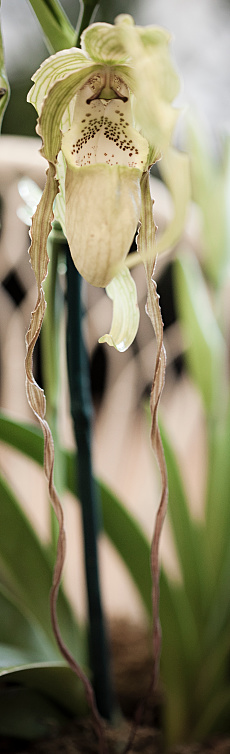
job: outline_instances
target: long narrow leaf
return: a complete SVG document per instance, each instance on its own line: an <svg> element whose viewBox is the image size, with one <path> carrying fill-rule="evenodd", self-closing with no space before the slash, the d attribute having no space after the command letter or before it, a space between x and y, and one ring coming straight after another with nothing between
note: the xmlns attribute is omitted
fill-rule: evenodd
<svg viewBox="0 0 230 754"><path fill-rule="evenodd" d="M64 710L75 715L82 715L86 709L86 704L84 692L82 685L69 667L62 661L54 661L43 663L35 663L19 668L13 668L0 674L0 692L5 682L13 683L23 685L30 690L34 688L49 699L56 703Z"/></svg>
<svg viewBox="0 0 230 754"><path fill-rule="evenodd" d="M30 613L24 608L20 602L1 586L0 589L0 613L1 617L0 624L0 668L11 666L14 664L24 664L29 662L43 661L58 658L58 653L53 644L48 640L47 635L42 629Z"/></svg>
<svg viewBox="0 0 230 754"><path fill-rule="evenodd" d="M193 691L199 659L199 642L197 628L189 602L184 587L171 581L162 569L160 581L160 614L162 633L161 676L164 694L164 728L168 746L172 745L184 739L191 727L191 708Z"/></svg>
<svg viewBox="0 0 230 754"><path fill-rule="evenodd" d="M209 704L206 708L202 710L203 714L198 717L193 728L193 736L196 740L203 741L213 733L220 732L222 737L225 733L229 737L229 719L230 697L230 686L224 688L222 686L217 691L215 696L211 700Z"/></svg>
<svg viewBox="0 0 230 754"><path fill-rule="evenodd" d="M17 739L25 739L30 740L42 738L50 735L66 724L68 719L58 707L51 701L41 694L35 689L28 689L20 685L20 687L14 683L13 688L10 684L11 682L9 679L9 686L5 683L2 690L1 688L2 684L0 682L0 702L1 706L0 733L1 737L9 736Z"/></svg>
<svg viewBox="0 0 230 754"><path fill-rule="evenodd" d="M183 483L177 462L170 442L162 423L161 426L161 432L168 472L169 488L169 502L168 511L177 552L181 568L182 577L185 589L198 624L200 623L205 597L205 584L203 582L203 575L205 571L204 564L203 530L201 525L199 526L193 521L189 508L189 504L184 489Z"/></svg>
<svg viewBox="0 0 230 754"><path fill-rule="evenodd" d="M134 518L128 512L119 500L104 483L99 481L105 531L120 554L133 578L149 616L152 614L151 601L150 545L145 535ZM0 418L0 439L42 466L43 462L43 436L40 430L31 425L15 422L1 413ZM77 484L75 455L67 451L62 451L65 457L66 479L66 487L72 494L76 495Z"/></svg>
<svg viewBox="0 0 230 754"><path fill-rule="evenodd" d="M223 366L226 360L226 350L223 338L215 318L207 288L200 268L196 258L191 254L185 253L175 260L174 269L175 291L175 298L177 306L179 319L185 340L187 362L190 373L201 393L205 409L210 413L217 406L219 396L223 389Z"/></svg>
<svg viewBox="0 0 230 754"><path fill-rule="evenodd" d="M7 577L8 586L15 592L30 611L52 642L54 641L49 612L49 595L52 582L53 568L45 549L40 542L10 487L4 479L0 477L0 516L1 520L0 535L0 562ZM85 660L82 638L67 600L61 590L59 602L59 609L60 621L63 627L63 634L75 653Z"/></svg>
<svg viewBox="0 0 230 754"><path fill-rule="evenodd" d="M225 566L226 559L230 553L230 509L229 500L230 478L230 467L229 463L230 451L230 404L224 418L221 414L212 424L210 428L209 449L209 462L207 488L206 505L207 545L207 556L209 560L212 579L212 585L214 589L218 586L219 581L223 578L222 573Z"/></svg>
<svg viewBox="0 0 230 754"><path fill-rule="evenodd" d="M36 461L39 465L43 466L44 446L44 441L41 429L34 425L16 421L6 414L0 411L0 440L9 446L18 450L32 460Z"/></svg>

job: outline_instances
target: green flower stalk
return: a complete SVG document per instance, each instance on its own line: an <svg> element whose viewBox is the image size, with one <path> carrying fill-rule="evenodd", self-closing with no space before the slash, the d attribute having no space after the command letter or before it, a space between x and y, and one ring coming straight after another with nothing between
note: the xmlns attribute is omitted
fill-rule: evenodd
<svg viewBox="0 0 230 754"><path fill-rule="evenodd" d="M157 249L149 182L149 171L152 164L164 155L164 175L173 196L174 214L171 224L159 240L159 251L169 248L179 237L184 221L188 198L188 165L185 156L178 153L170 145L177 114L171 105L179 89L179 81L169 55L169 33L157 27L136 27L131 16L119 16L114 24L96 23L86 28L81 37L81 47L60 51L45 61L33 77L34 84L27 97L38 112L37 132L42 138L41 152L48 162L46 186L32 221L30 255L38 286L38 297L27 336L26 377L29 403L42 424L45 438L45 470L49 485L50 498L58 518L60 533L51 599L51 613L54 631L60 648L71 666L83 681L101 742L103 736L91 686L63 643L57 622L56 603L65 555L65 536L62 508L53 483L54 454L52 437L45 418L45 396L34 380L32 367L33 351L42 324L45 308L43 285L48 267L47 240L54 218L60 223L68 242L75 267L88 283L105 288L113 303L113 315L110 333L99 338L121 351L126 350L135 338L139 323L136 287L129 268L140 261L145 264L147 283L147 310L156 333L157 351L150 403L152 418L151 439L161 473L162 490L151 551L151 563L153 580L154 646L155 663L152 683L156 687L160 652L159 599L159 541L167 504L167 475L157 418L158 407L164 381L166 359L163 343L163 326L153 273ZM138 228L137 253L129 256L129 249Z"/></svg>

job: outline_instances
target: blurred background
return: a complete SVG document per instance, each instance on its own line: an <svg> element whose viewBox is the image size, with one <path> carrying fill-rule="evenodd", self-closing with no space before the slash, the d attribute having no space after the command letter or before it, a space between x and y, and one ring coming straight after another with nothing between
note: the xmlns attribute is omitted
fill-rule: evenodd
<svg viewBox="0 0 230 754"><path fill-rule="evenodd" d="M48 53L42 39L41 31L26 0L2 0L2 30L5 48L6 66L11 88L11 98L4 118L0 148L1 237L0 242L0 341L1 407L17 418L34 421L26 402L24 383L24 338L36 297L36 289L27 254L29 242L28 229L17 216L17 209L22 202L18 192L18 181L25 175L31 177L42 189L45 178L45 166L38 152L39 143L34 134L36 115L31 105L26 103L26 95L31 85L31 76ZM150 390L154 367L155 349L153 333L145 311L146 288L143 270L135 270L141 313L141 323L136 341L126 354L118 354L96 342L110 325L111 305L103 291L84 287L86 310L86 338L89 350L94 408L94 463L96 471L135 513L150 539L159 495L159 480L149 441L149 427L144 406ZM230 70L229 61L230 39L230 0L168 0L121 0L109 3L102 0L100 12L95 18L110 22L121 12L131 13L137 24L156 24L168 28L172 34L172 55L182 80L181 93L176 104L182 111L175 136L177 147L191 150L191 133L187 124L193 123L207 152L207 165L214 165L212 177L222 169L230 125L229 112ZM202 517L202 502L206 477L206 456L204 414L200 393L187 371L184 356L185 349L179 324L173 284L173 259L178 250L189 249L199 260L205 248L202 208L197 199L193 194L182 239L172 256L166 255L159 260L156 273L165 329L165 342L168 359L166 382L162 403L162 415L178 456L195 516ZM1 467L14 486L28 513L44 539L47 535L47 506L46 485L42 474L27 460L22 460L17 453L10 453L1 446ZM107 610L113 614L131 613L135 617L141 613L141 607L133 586L122 569L117 555L111 552L109 542L102 542L103 586ZM69 593L78 610L84 612L84 589L76 590L74 573L78 573L79 582L83 585L81 537L75 542L75 532L80 530L79 514L69 494L65 504L69 537L73 539L70 560L66 570ZM63 390L60 399L60 417L62 436L66 445L71 447L73 440L69 410L65 360L65 320L63 316L60 351ZM152 180L152 192L155 202L155 221L161 231L170 218L171 206L168 192L155 170ZM163 557L170 572L177 574L177 561L166 522L163 545ZM74 0L63 0L62 4L74 25L77 21L78 5ZM41 356L37 348L35 370L38 379L42 381ZM199 164L198 141L193 137L194 155ZM64 269L59 273L64 287ZM111 583L118 585L111 590Z"/></svg>
<svg viewBox="0 0 230 754"><path fill-rule="evenodd" d="M159 0L116 0L109 2L102 0L100 7L95 19L113 22L116 15L123 12L132 14L137 24L156 24L167 28L172 34L172 52L183 81L180 105L193 109L209 128L212 134L216 131L229 129L229 98L230 78L229 59L230 37L230 13L229 0L201 0ZM26 106L26 94L30 86L30 77L47 54L38 25L30 6L25 0L8 0L2 1L2 22L7 70L12 89L11 100L4 119L3 132L16 134L33 135L35 117L32 106ZM63 0L62 5L74 26L78 17L79 4L77 0Z"/></svg>

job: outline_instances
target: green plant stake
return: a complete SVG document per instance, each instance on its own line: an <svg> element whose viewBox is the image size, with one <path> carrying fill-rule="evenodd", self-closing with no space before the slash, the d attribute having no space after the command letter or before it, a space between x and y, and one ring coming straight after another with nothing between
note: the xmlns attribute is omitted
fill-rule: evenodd
<svg viewBox="0 0 230 754"><path fill-rule="evenodd" d="M71 410L78 453L78 494L82 504L85 565L88 601L89 621L89 638L90 658L93 676L93 682L98 709L102 716L110 720L112 719L114 710L109 664L109 658L102 607L98 567L97 542L100 514L98 493L93 476L91 454L91 425L92 411L88 359L82 333L81 278L73 263L68 247L66 242L67 264L67 295L68 309L67 332L67 354Z"/></svg>

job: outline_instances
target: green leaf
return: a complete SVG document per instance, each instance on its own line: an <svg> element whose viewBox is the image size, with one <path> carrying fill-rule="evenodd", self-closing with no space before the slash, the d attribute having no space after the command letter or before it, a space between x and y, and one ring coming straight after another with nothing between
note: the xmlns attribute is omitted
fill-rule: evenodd
<svg viewBox="0 0 230 754"><path fill-rule="evenodd" d="M224 734L229 735L229 718L230 696L230 690L229 686L226 688L221 685L205 708L202 709L202 713L196 720L193 729L193 737L197 740L204 740L212 734L216 734L216 730L222 737Z"/></svg>
<svg viewBox="0 0 230 754"><path fill-rule="evenodd" d="M229 457L230 450L230 403L224 417L222 413L210 427L208 476L207 483L206 507L207 545L207 555L209 558L212 577L212 584L214 588L218 584L219 578L221 578L226 558L229 551L230 514L229 497L230 475Z"/></svg>
<svg viewBox="0 0 230 754"><path fill-rule="evenodd" d="M224 384L223 379L223 365L226 359L226 350L224 341L213 311L207 287L200 268L195 256L185 253L176 258L174 265L175 298L180 322L185 341L187 362L190 373L200 391L206 411L212 412L219 402L219 395L223 393Z"/></svg>
<svg viewBox="0 0 230 754"><path fill-rule="evenodd" d="M1 520L0 535L0 562L3 566L3 571L7 576L8 587L12 590L35 618L52 643L54 643L53 631L51 625L49 607L49 596L53 574L53 567L45 549L40 542L10 487L4 479L0 477L0 516ZM58 609L63 637L75 656L79 657L81 663L85 661L84 646L83 639L69 605L61 589L59 598Z"/></svg>
<svg viewBox="0 0 230 754"><path fill-rule="evenodd" d="M0 683L0 702L1 708L0 731L1 736L8 736L23 739L31 740L46 737L55 733L62 726L66 724L67 720L66 715L53 703L35 689L28 689L21 686L12 685L10 680L9 685Z"/></svg>
<svg viewBox="0 0 230 754"><path fill-rule="evenodd" d="M165 154L159 162L159 170L166 185L170 192L173 204L173 214L172 218L161 235L156 237L156 249L158 255L166 250L172 249L178 241L183 231L185 225L190 196L190 179L188 154L182 153L171 147L167 149Z"/></svg>
<svg viewBox="0 0 230 754"><path fill-rule="evenodd" d="M167 742L170 746L186 738L191 728L191 709L193 692L199 660L200 646L199 637L196 624L186 592L182 585L172 582L162 568L160 580L160 615L162 636L161 673L164 695L164 729Z"/></svg>
<svg viewBox="0 0 230 754"><path fill-rule="evenodd" d="M75 31L61 6L57 0L29 0L35 14L42 28L49 53L55 53L60 50L74 46L76 43L76 35Z"/></svg>
<svg viewBox="0 0 230 754"><path fill-rule="evenodd" d="M128 569L136 585L147 612L150 617L152 613L151 598L150 548L150 544L138 523L128 512L125 507L101 480L99 484L102 502L105 531L120 554ZM41 431L30 425L17 423L0 413L0 439L35 461L43 466L43 436ZM67 451L63 451L65 458L66 480L66 487L72 494L76 496L77 486L75 454ZM138 551L138 559L136 554Z"/></svg>
<svg viewBox="0 0 230 754"><path fill-rule="evenodd" d="M227 140L220 160L212 154L211 149L207 142L207 134L203 133L201 125L190 121L188 131L188 143L190 158L193 199L201 210L203 243L202 256L203 265L208 276L216 288L224 284L226 276L229 276L229 268L230 262L229 253L230 243L229 210L230 158L229 140Z"/></svg>
<svg viewBox="0 0 230 754"><path fill-rule="evenodd" d="M41 628L35 619L25 608L7 589L0 586L0 612L1 616L0 627L0 668L23 664L30 662L43 661L59 657L58 651L48 639L47 635Z"/></svg>
<svg viewBox="0 0 230 754"><path fill-rule="evenodd" d="M22 686L30 690L36 689L36 691L59 706L63 711L75 716L84 714L86 710L86 705L85 696L82 684L73 671L62 661L54 661L43 663L34 663L23 667L2 671L0 675L0 690L3 690L6 683L15 684L16 687Z"/></svg>
<svg viewBox="0 0 230 754"><path fill-rule="evenodd" d="M228 680L228 673L227 671L230 645L229 636L229 611L225 625L221 624L221 630L219 634L209 631L210 627L210 617L208 617L207 626L210 642L207 650L206 641L207 635L202 643L202 661L198 670L197 677L196 688L197 710L198 710L197 721L198 723L199 711L202 717L210 703L219 693L219 689L224 689L226 685L229 685ZM216 609L221 609L220 605L216 604ZM218 623L220 627L221 619Z"/></svg>
<svg viewBox="0 0 230 754"><path fill-rule="evenodd" d="M202 527L195 523L189 509L189 502L186 497L182 479L174 453L168 437L161 422L161 433L165 456L168 474L169 495L168 508L169 517L172 527L173 535L177 553L181 569L181 574L185 590L189 600L197 625L201 624L200 623L205 604L205 592L206 580L203 584L203 575L205 571L204 552L203 541L204 537Z"/></svg>
<svg viewBox="0 0 230 754"><path fill-rule="evenodd" d="M43 465L44 449L44 440L42 432L40 428L34 425L22 422L15 421L9 416L0 411L0 441L4 442L13 448L17 449L28 457L36 462L41 466Z"/></svg>

